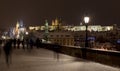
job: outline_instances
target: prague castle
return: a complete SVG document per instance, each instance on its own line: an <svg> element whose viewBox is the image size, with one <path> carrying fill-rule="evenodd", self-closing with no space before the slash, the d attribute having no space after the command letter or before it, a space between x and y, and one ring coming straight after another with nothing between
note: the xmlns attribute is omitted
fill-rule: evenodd
<svg viewBox="0 0 120 71"><path fill-rule="evenodd" d="M85 25L73 26L69 25L69 27L67 24L67 26L61 23L61 21L60 23L58 19L55 19L54 21L53 19L51 25L49 25L49 31L58 30L72 31L85 31L86 29ZM108 26L94 25L89 25L88 28L88 30L92 32L92 31L97 32L105 31L109 31L113 30L114 26L112 25L113 26ZM44 28L46 27L44 26L29 26L29 30L42 30L40 31L45 30Z"/></svg>
<svg viewBox="0 0 120 71"><path fill-rule="evenodd" d="M48 30L49 32L47 37L49 42L52 43L56 43L56 42L60 44L61 45L65 45L69 46L67 45L74 46L84 46L85 42L85 32L86 28L85 25L74 26L68 25L70 26L66 25L65 25L62 23L57 19L53 20L52 19L52 23L48 25ZM93 25L88 25L88 36L91 40L91 38L95 40L89 41L91 42L90 43L92 42L93 45L93 41L95 45L95 42L96 38L97 39L102 36L109 38L107 39L111 38L111 36L107 36L112 32L113 33L115 31L116 27L115 25L109 26ZM34 30L35 35L36 34L35 36L41 38L39 39L44 39L45 29L47 27L43 26L30 26L29 29L30 31Z"/></svg>

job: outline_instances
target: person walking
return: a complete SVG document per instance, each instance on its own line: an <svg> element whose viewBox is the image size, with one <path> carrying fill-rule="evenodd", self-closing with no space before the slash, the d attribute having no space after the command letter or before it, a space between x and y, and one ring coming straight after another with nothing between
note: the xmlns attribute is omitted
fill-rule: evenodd
<svg viewBox="0 0 120 71"><path fill-rule="evenodd" d="M2 52L1 50L2 48L1 49L2 45L2 40L0 38L0 56Z"/></svg>
<svg viewBox="0 0 120 71"><path fill-rule="evenodd" d="M30 46L30 49L33 49L34 42L33 39L30 38L29 42Z"/></svg>
<svg viewBox="0 0 120 71"><path fill-rule="evenodd" d="M37 48L39 48L40 42L39 38L37 38L35 43Z"/></svg>
<svg viewBox="0 0 120 71"><path fill-rule="evenodd" d="M17 47L19 50L21 42L19 38L17 41Z"/></svg>
<svg viewBox="0 0 120 71"><path fill-rule="evenodd" d="M15 37L13 40L13 42L14 50L16 47L16 41L17 41Z"/></svg>
<svg viewBox="0 0 120 71"><path fill-rule="evenodd" d="M55 43L54 46L53 51L54 49L54 58L58 60L59 62L59 58L60 46L58 43Z"/></svg>
<svg viewBox="0 0 120 71"><path fill-rule="evenodd" d="M28 50L29 47L29 39L27 39L29 38L25 39L25 43Z"/></svg>
<svg viewBox="0 0 120 71"><path fill-rule="evenodd" d="M4 49L5 56L6 60L6 63L9 67L11 57L12 49L12 40L7 40L5 44L3 49Z"/></svg>
<svg viewBox="0 0 120 71"><path fill-rule="evenodd" d="M25 51L25 42L24 38L21 42L22 43L22 47Z"/></svg>

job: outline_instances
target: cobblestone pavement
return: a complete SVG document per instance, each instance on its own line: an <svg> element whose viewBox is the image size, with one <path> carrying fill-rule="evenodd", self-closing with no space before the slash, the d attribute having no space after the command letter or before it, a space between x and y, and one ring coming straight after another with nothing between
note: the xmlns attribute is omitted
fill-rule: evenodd
<svg viewBox="0 0 120 71"><path fill-rule="evenodd" d="M12 60L10 66L8 67L5 62L5 57L3 52L2 50L2 54L0 56L0 71L120 71L120 69L118 68L113 67L97 63L90 61L85 60L78 58L72 57L67 55L61 54L59 54L59 58L58 61L55 57L55 56L54 52L44 49L40 48L41 49L34 49L31 51L20 49L14 49L12 53Z"/></svg>

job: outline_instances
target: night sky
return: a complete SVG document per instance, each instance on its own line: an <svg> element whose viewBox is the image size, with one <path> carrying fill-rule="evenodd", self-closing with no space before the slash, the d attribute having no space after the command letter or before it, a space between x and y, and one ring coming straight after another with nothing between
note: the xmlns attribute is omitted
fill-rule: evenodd
<svg viewBox="0 0 120 71"><path fill-rule="evenodd" d="M6 28L11 27L15 25L17 20L23 20L23 21L26 26L33 25L42 25L44 24L44 20L48 19L49 23L50 24L51 24L51 20L57 18L55 17L61 18L64 24L73 25L79 25L81 21L82 23L83 17L86 14L90 16L91 20L89 24L94 24L99 25L97 24L105 25L109 25L118 24L119 26L120 20L119 22L120 18L120 0L0 0L0 28Z"/></svg>

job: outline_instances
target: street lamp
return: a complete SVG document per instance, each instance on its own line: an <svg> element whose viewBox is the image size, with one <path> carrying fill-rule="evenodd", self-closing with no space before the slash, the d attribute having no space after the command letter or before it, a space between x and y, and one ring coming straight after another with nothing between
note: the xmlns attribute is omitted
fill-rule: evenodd
<svg viewBox="0 0 120 71"><path fill-rule="evenodd" d="M87 30L88 28L88 24L90 19L87 15L85 18L84 16L84 20L86 28L86 34L85 43L85 47L88 47L88 34Z"/></svg>

